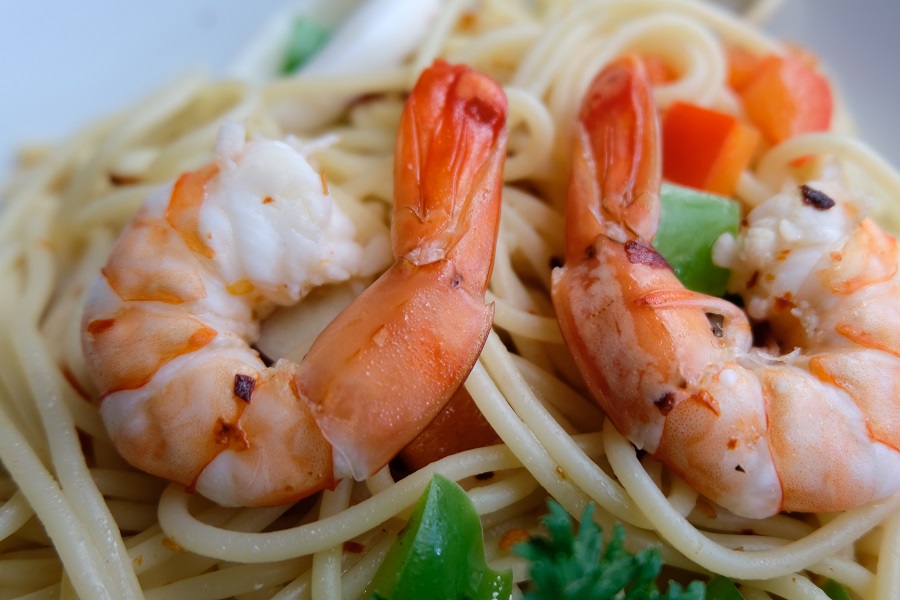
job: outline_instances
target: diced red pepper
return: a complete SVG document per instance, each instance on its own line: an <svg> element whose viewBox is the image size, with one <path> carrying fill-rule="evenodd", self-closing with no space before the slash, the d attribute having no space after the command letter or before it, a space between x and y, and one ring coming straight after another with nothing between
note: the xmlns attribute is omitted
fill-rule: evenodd
<svg viewBox="0 0 900 600"><path fill-rule="evenodd" d="M663 152L663 173L665 178L672 182L726 196L732 195L740 175L749 166L760 138L756 131L733 116L685 102L676 102L666 111L662 124Z"/></svg>
<svg viewBox="0 0 900 600"><path fill-rule="evenodd" d="M752 76L754 71L762 59L757 55L749 51L739 47L728 47L726 52L728 64L728 82L730 87L734 90L740 92L749 81Z"/></svg>
<svg viewBox="0 0 900 600"><path fill-rule="evenodd" d="M832 118L833 100L829 83L815 68L807 57L796 53L786 56L771 55L765 58L759 63L740 92L747 117L759 129L766 141L773 145L800 134L828 130Z"/></svg>

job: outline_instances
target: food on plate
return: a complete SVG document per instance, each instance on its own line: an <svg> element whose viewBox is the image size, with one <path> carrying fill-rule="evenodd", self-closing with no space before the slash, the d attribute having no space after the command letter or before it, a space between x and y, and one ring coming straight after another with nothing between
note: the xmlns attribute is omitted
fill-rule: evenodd
<svg viewBox="0 0 900 600"><path fill-rule="evenodd" d="M184 175L152 196L123 231L87 296L83 324L84 358L100 397L100 412L114 445L124 458L142 470L183 484L224 506L281 505L333 486L336 479L353 475L361 481L384 466L431 421L461 385L478 356L492 324L493 310L482 302L492 266L499 216L506 103L500 87L477 72L438 61L423 72L405 105L398 136L392 226L395 263L328 325L299 364L283 359L267 367L251 345L259 339L259 322L279 306L296 304L315 287L337 283L366 273L365 248L356 242L353 223L330 199L324 173L317 173L298 152L282 142L261 139L245 143L242 127L223 125L215 162ZM139 343L140 353L127 351Z"/></svg>
<svg viewBox="0 0 900 600"><path fill-rule="evenodd" d="M422 497L437 474L463 491L480 521L484 564L453 564L453 575L510 574L512 598L541 592L524 544L560 530L561 513L590 520L611 537L621 563L650 565L637 581L647 590L706 590L707 598L892 598L900 585L900 497L891 494L897 430L893 317L900 175L853 134L850 112L815 56L767 36L753 21L701 0L500 0L426 3L321 1L287 13L237 62L255 78L188 75L53 144L28 146L2 191L0 325L0 597L363 598ZM599 364L585 369L571 340L593 317L560 326L551 290L598 251L614 272L597 281L609 334L590 335ZM778 431L799 437L817 452L770 465L763 495L747 491L752 462L732 460L731 436L713 435L739 413L755 423L759 437L736 427L735 446L777 456ZM585 103L597 75L624 66L623 82L642 108L617 114ZM269 423L274 451L264 452L236 413L265 408L264 395L283 382L282 408ZM443 72L481 99L446 105L441 83L425 94L416 83ZM639 366L595 400L590 375L637 357ZM436 266L407 267L405 256L427 261L449 255L461 277L449 277L453 294L439 293ZM351 406L350 420L337 423L363 451L331 451L345 441L318 417ZM374 310L397 290L422 301L413 313ZM153 393L157 433L126 412ZM204 422L221 436L178 431L192 412L208 411ZM282 448L304 426L316 449L302 456ZM151 335L123 334L107 346L83 337L112 335L117 319ZM243 452L258 454L237 479L223 464ZM810 472L827 481L797 496L797 480ZM648 421L644 425L621 402L631 393ZM153 475L137 469L160 459L173 469ZM627 280L640 306L626 306L620 285ZM425 398L427 409L411 420L404 410ZM728 383L746 385L748 394L719 394ZM447 201L436 214L420 212L434 198ZM599 215L611 241L595 244ZM414 315L445 315L389 329ZM136 430L145 446L117 439ZM273 480L293 489L268 497ZM624 339L641 318L641 340ZM638 265L615 252L627 243ZM224 276L206 269L222 257ZM580 525L594 550L593 525ZM343 380L346 395L325 391ZM227 338L234 348L208 354ZM451 295L468 298L447 312ZM255 297L271 287L276 302ZM225 375L207 367L228 362ZM414 120L408 106L427 108Z"/></svg>
<svg viewBox="0 0 900 600"><path fill-rule="evenodd" d="M615 426L638 447L664 463L707 498L738 515L761 519L782 512L835 512L890 497L900 489L900 429L891 426L900 407L894 391L900 348L891 316L899 305L897 283L898 242L866 217L846 191L834 184L810 183L773 197L750 211L735 243L719 242L722 266L728 266L750 316L772 326L768 348L754 348L750 322L744 312L728 301L684 288L670 265L653 246L660 215L661 143L650 81L639 57L627 56L608 65L592 82L579 115L567 208L565 265L554 272L552 295L562 334L590 392ZM795 350L783 355L776 344Z"/></svg>

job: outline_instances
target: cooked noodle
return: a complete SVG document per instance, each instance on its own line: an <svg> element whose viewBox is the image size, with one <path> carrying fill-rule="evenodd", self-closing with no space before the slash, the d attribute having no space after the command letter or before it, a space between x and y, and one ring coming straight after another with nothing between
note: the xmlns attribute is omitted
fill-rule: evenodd
<svg viewBox="0 0 900 600"><path fill-rule="evenodd" d="M760 521L736 517L702 499L672 473L638 455L579 391L579 378L563 346L548 294L554 257L562 257L562 211L573 117L592 76L614 56L631 51L660 55L680 76L655 92L663 108L677 98L736 112L738 104L726 87L725 43L760 53L779 52L782 47L746 22L704 3L685 0L601 0L578 2L495 0L448 2L425 43L405 66L353 76L284 79L259 87L186 75L132 107L83 129L55 146L32 149L5 189L0 234L0 357L0 502L0 598L293 598L341 598L361 595L433 472L461 481L485 523L487 557L495 568L512 568L517 582L527 578L526 563L499 545L503 533L517 526L534 531L548 494L576 515L591 501L597 504L596 520L606 529L623 522L631 549L659 544L666 564L692 572L723 574L741 581L747 598L825 598L813 582L818 574L837 579L862 598L888 600L900 590L900 496L835 515L780 515ZM281 138L294 133L313 148L312 161L327 174L332 196L347 210L364 239L386 234L391 199L393 143L404 96L421 70L439 56L481 69L502 83L509 99L510 157L506 165L501 233L489 297L496 305L495 329L465 387L505 443L451 456L395 482L387 467L364 483L347 482L293 507L228 510L132 469L117 454L102 427L81 351L79 322L86 288L105 262L118 232L152 189L211 160L218 126L224 119L245 122L250 134ZM810 154L855 171L872 184L881 219L893 230L900 229L900 211L886 199L900 197L900 174L845 131L801 136L771 150L741 179L737 195L751 207L776 192L786 179L792 159ZM311 98L365 98L324 131L287 131L278 111ZM311 338L325 323L303 317L302 303L291 320L295 338ZM775 3L762 0L753 9L760 19Z"/></svg>

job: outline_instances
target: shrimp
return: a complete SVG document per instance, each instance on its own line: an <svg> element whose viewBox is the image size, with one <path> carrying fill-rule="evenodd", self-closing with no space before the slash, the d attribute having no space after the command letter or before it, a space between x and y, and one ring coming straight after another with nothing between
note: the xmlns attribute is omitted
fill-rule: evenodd
<svg viewBox="0 0 900 600"><path fill-rule="evenodd" d="M810 184L778 195L750 212L738 239L722 239L716 248L717 259L733 270L734 290L744 292L749 315L769 322L779 345L754 348L748 315L731 303L685 289L652 245L659 219L660 149L657 114L641 61L627 56L607 66L591 84L578 117L567 204L565 265L553 273L552 297L563 337L590 392L622 434L683 478L700 493L736 514L758 519L782 511L818 512L843 510L894 494L900 487L900 314L897 242L864 216L859 206L833 184Z"/></svg>
<svg viewBox="0 0 900 600"><path fill-rule="evenodd" d="M82 320L82 341L87 367L98 390L101 416L115 446L126 460L142 470L179 483L225 506L280 505L331 487L348 473L367 475L383 465L437 414L471 370L492 324L493 307L484 305L484 293L493 263L505 142L506 100L500 87L478 72L440 62L425 71L410 95L398 135L393 238L396 263L336 318L299 363L281 359L268 367L251 345L258 338L260 322L274 307L299 302L312 288L366 274L374 249L356 242L353 224L330 199L324 178L290 145L269 139L244 142L243 129L223 128L215 162L185 175L147 200L117 241L108 263L89 291ZM364 464L342 463L347 437Z"/></svg>

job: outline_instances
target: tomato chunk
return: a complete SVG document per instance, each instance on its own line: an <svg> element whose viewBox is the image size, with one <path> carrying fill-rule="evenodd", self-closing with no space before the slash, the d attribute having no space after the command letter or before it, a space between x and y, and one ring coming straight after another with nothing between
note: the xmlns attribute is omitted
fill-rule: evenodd
<svg viewBox="0 0 900 600"><path fill-rule="evenodd" d="M663 176L672 182L727 196L732 195L740 175L752 159L759 140L759 135L753 128L743 123L733 116L685 102L676 102L665 113L662 124L663 150Z"/></svg>
<svg viewBox="0 0 900 600"><path fill-rule="evenodd" d="M829 130L833 110L833 100L830 85L823 75L817 72L809 60L797 55L781 56L773 55L765 58L758 64L740 92L743 104L748 118L761 132L767 142L773 145L800 134Z"/></svg>

